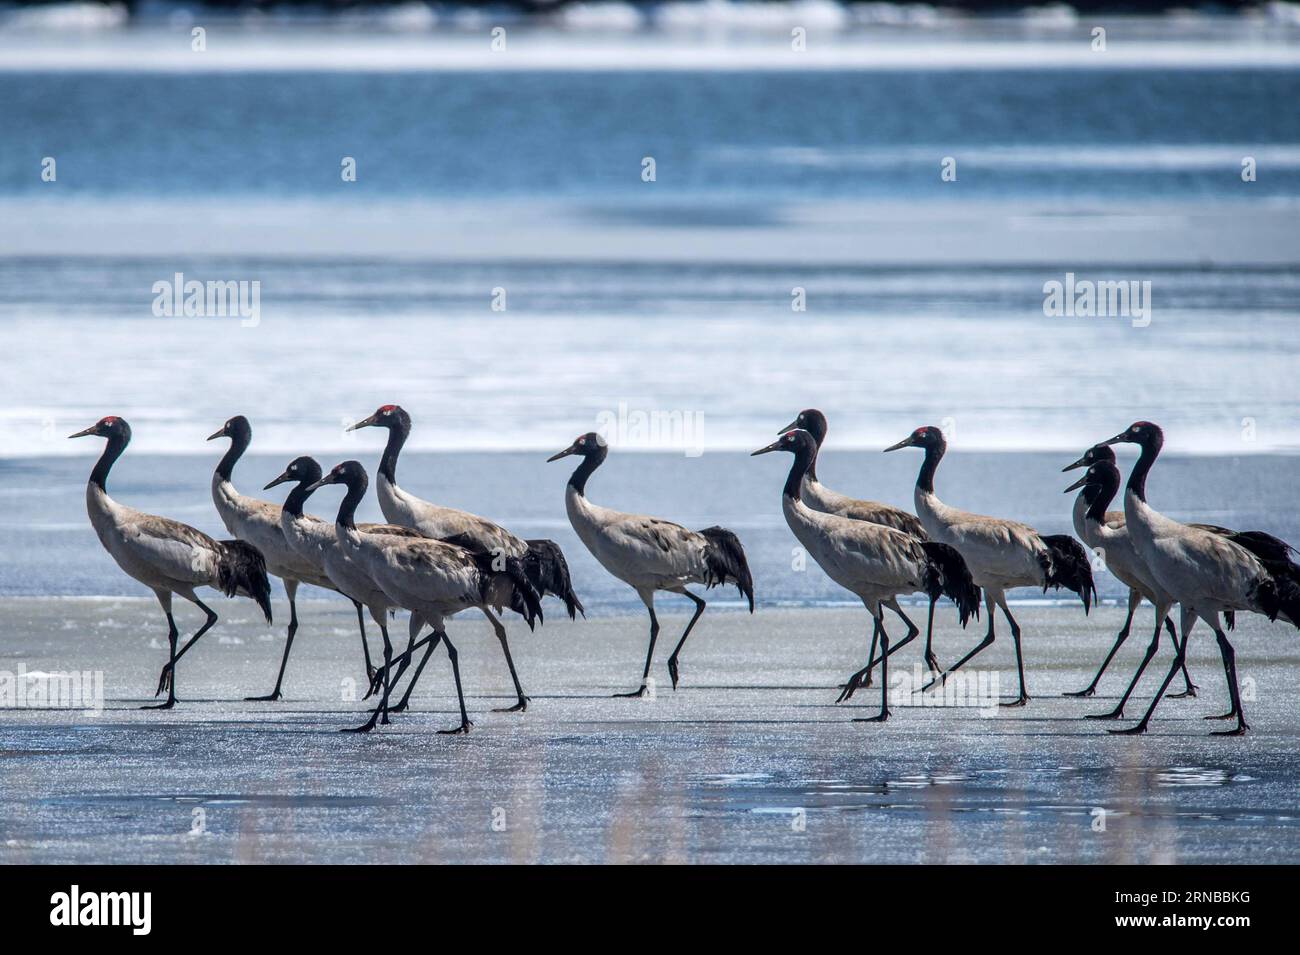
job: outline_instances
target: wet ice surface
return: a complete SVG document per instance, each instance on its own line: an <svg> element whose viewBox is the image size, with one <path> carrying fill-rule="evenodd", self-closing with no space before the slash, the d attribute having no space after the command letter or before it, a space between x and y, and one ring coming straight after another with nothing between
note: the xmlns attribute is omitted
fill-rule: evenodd
<svg viewBox="0 0 1300 955"><path fill-rule="evenodd" d="M505 665L484 621L453 621L474 729L467 737L436 735L456 722L449 664L436 653L410 711L368 738L336 732L361 720L362 704L343 701L344 680L360 677L361 650L345 603L304 601L283 704L244 703L242 696L269 691L284 638L255 622L246 604L216 600L224 621L181 663L177 710L141 712L166 656L156 608L143 600L11 599L0 604L0 670L102 669L106 700L103 714L25 709L0 711L0 862L546 862L586 861L813 862L1296 862L1300 857L1296 677L1300 648L1294 632L1255 618L1243 621L1235 639L1253 732L1245 738L1211 738L1201 717L1227 709L1218 651L1207 633L1194 634L1191 668L1202 693L1195 700L1167 700L1147 737L1114 737L1080 715L1109 710L1145 646L1148 608L1094 700L1064 699L1059 693L1085 685L1123 617L1119 609L1022 608L1031 704L987 719L971 708L897 707L887 725L851 723L880 704L876 687L837 707L833 686L861 663L866 632L862 610L764 610L755 615L709 611L683 654L683 689L669 690L664 660L685 619L663 612L664 634L652 673L661 681L655 700L610 700L607 693L634 688L647 634L639 616L550 623L535 635L512 623L513 653L533 702L526 715L490 712L512 700ZM976 643L981 628L958 632L947 611L935 643L942 663ZM1015 693L1011 642L1001 637L979 662L998 673L1003 697ZM1150 674L1128 711L1139 716L1157 675ZM920 659L919 642L899 654L908 668ZM1171 655L1166 644L1151 669L1163 675Z"/></svg>

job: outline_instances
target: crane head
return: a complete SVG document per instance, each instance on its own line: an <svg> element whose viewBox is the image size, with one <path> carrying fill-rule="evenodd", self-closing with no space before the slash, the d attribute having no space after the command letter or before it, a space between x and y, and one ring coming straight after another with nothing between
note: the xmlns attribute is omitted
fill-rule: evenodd
<svg viewBox="0 0 1300 955"><path fill-rule="evenodd" d="M783 451L793 453L797 453L801 450L808 452L816 450L816 440L808 431L800 429L792 429L781 435L778 440L767 446L751 453L752 457L776 451Z"/></svg>
<svg viewBox="0 0 1300 955"><path fill-rule="evenodd" d="M352 431L367 427L401 428L409 430L410 424L410 418L407 412L397 404L386 404L378 408L372 415L353 424L344 430Z"/></svg>
<svg viewBox="0 0 1300 955"><path fill-rule="evenodd" d="M1132 424L1123 432L1101 443L1103 445L1111 445L1119 443L1131 443L1138 444L1144 447L1153 446L1158 449L1163 443L1163 431L1159 426L1148 421L1137 421Z"/></svg>
<svg viewBox="0 0 1300 955"><path fill-rule="evenodd" d="M129 441L131 434L131 430L125 419L117 416L106 416L90 427L68 436L70 438L77 438L87 436L97 436L107 438L117 438L121 440Z"/></svg>
<svg viewBox="0 0 1300 955"><path fill-rule="evenodd" d="M826 417L819 409L809 408L800 412L792 422L780 430L777 434L783 434L793 430L800 429L809 432L820 447L826 436L828 425Z"/></svg>
<svg viewBox="0 0 1300 955"><path fill-rule="evenodd" d="M889 452L908 447L935 448L941 448L946 447L946 441L942 432L937 426L922 426L913 431L907 438L882 450Z"/></svg>
<svg viewBox="0 0 1300 955"><path fill-rule="evenodd" d="M1073 463L1063 468L1062 473L1081 467L1088 467L1097 462L1104 460L1114 462L1116 458L1114 453L1108 445L1094 445Z"/></svg>
<svg viewBox="0 0 1300 955"><path fill-rule="evenodd" d="M292 461L279 476L264 486L264 490L268 490L278 485L289 482L296 482L300 484L312 484L320 480L322 476L322 470L318 462L310 456L300 456Z"/></svg>
<svg viewBox="0 0 1300 955"><path fill-rule="evenodd" d="M607 447L605 439L595 432L589 432L580 436L567 448L553 455L546 460L549 463L570 455L577 455L585 457L606 453Z"/></svg>
<svg viewBox="0 0 1300 955"><path fill-rule="evenodd" d="M206 440L210 441L223 437L227 437L237 441L241 441L246 445L251 439L251 426L247 418L242 415L236 415L225 422L221 429L209 436Z"/></svg>

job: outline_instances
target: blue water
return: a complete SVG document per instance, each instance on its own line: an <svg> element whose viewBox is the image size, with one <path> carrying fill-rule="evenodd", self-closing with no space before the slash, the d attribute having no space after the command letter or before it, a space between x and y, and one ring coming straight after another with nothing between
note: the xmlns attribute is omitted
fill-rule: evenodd
<svg viewBox="0 0 1300 955"><path fill-rule="evenodd" d="M1300 72L1293 70L938 70L894 72L604 72L306 73L170 75L120 73L0 73L0 118L7 148L0 152L0 195L49 195L36 164L42 155L58 158L60 196L340 196L340 157L357 158L358 181L346 185L348 198L408 196L472 198L545 197L646 199L640 160L656 158L655 201L674 198L720 205L771 199L1040 197L1072 200L1300 196ZM1245 155L1257 155L1262 172L1246 193L1238 172ZM941 182L938 163L945 155L958 159L958 183Z"/></svg>
<svg viewBox="0 0 1300 955"><path fill-rule="evenodd" d="M1062 532L1070 526L1059 466L1139 417L1168 429L1167 513L1300 537L1287 495L1299 459L1281 454L1300 446L1296 324L1300 266L1288 220L1300 191L1300 69L1125 69L679 70L372 72L0 71L0 202L12 228L0 238L0 496L0 594L133 592L85 526L82 492L90 448L61 439L109 412L130 418L137 437L114 482L124 501L216 531L203 438L236 412L254 421L259 487L297 453L374 461L378 442L342 430L381 403L401 402L415 417L407 486L426 497L493 516L518 533L562 540L594 608L631 608L636 602L583 554L563 519L563 472L539 462L617 410L685 415L702 423L701 458L684 456L679 434L645 441L614 434L616 454L591 490L599 502L697 525L732 525L750 548L764 602L843 600L819 573L790 574L791 543L779 510L780 467L743 458L806 405L823 407L833 422L824 479L844 492L908 505L915 463L874 452L921 424L941 424L952 436L951 502ZM1045 316L1042 285L1067 273L1153 283L1152 324ZM262 282L262 316L255 328L220 320L156 318L152 284L174 276ZM57 183L39 180L42 156L58 159ZM1258 181L1241 181L1241 157L1258 159ZM509 311L488 307L496 287L509 288ZM357 159L357 182L340 181L343 156ZM957 159L957 182L940 180L942 157ZM794 288L807 290L808 311L791 311ZM641 181L645 156L656 160L655 182Z"/></svg>

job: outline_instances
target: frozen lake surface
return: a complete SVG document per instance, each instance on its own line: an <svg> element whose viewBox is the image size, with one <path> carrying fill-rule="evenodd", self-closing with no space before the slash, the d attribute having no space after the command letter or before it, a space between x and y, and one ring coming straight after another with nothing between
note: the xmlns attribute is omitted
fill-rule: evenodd
<svg viewBox="0 0 1300 955"><path fill-rule="evenodd" d="M683 687L670 691L661 647L652 672L662 683L654 700L610 700L608 693L632 688L644 651L644 622L630 617L550 622L534 636L512 625L514 655L533 703L525 715L489 712L510 701L508 675L483 621L453 621L474 730L466 737L435 734L457 722L449 666L441 650L433 659L410 712L367 738L336 732L361 719L362 704L344 701L346 680L360 677L361 655L349 611L340 602L306 602L282 704L241 702L270 688L284 637L254 621L246 601L213 604L226 617L181 664L177 710L142 713L166 654L156 607L142 599L10 598L0 603L0 671L102 670L106 700L100 716L65 710L8 709L0 713L0 862L1091 862L1295 863L1300 857L1299 643L1290 629L1247 618L1235 638L1252 733L1244 738L1211 738L1201 717L1227 709L1222 669L1208 632L1194 635L1191 670L1201 689L1198 699L1165 701L1147 737L1114 737L1081 715L1109 710L1144 646L1149 608L1092 701L1059 696L1086 684L1122 619L1108 606L1086 619L1078 608L1021 608L1031 704L985 718L974 708L897 707L887 725L852 723L880 703L875 687L837 707L834 688L865 653L865 614L859 610L761 609L756 616L710 610L683 653ZM978 640L983 624L961 631L943 611L935 648L945 665ZM1004 697L1015 692L1011 642L1001 637L980 662L999 675ZM664 637L675 637L685 619L664 613ZM920 659L919 642L899 654L908 668ZM1129 708L1140 716L1154 672ZM1151 668L1162 674L1170 659L1167 645Z"/></svg>

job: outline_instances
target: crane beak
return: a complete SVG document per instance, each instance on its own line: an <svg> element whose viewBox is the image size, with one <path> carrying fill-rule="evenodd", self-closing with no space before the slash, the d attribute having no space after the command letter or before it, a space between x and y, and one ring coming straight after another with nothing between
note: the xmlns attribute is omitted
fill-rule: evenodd
<svg viewBox="0 0 1300 955"><path fill-rule="evenodd" d="M344 432L351 432L366 427L376 425L376 420L375 415L372 415L346 428Z"/></svg>
<svg viewBox="0 0 1300 955"><path fill-rule="evenodd" d="M1086 473L1084 476L1065 489L1063 493L1069 493L1083 487L1088 483Z"/></svg>
<svg viewBox="0 0 1300 955"><path fill-rule="evenodd" d="M336 483L330 479L330 475L327 474L320 479L304 489L305 493L309 494L328 484Z"/></svg>
<svg viewBox="0 0 1300 955"><path fill-rule="evenodd" d="M799 428L798 420L797 417L794 421L782 428L776 433L783 435L788 432Z"/></svg>
<svg viewBox="0 0 1300 955"><path fill-rule="evenodd" d="M223 425L223 428L209 436L206 440L210 441L226 436L226 431Z"/></svg>
<svg viewBox="0 0 1300 955"><path fill-rule="evenodd" d="M553 455L547 459L547 463L550 463L575 453L576 446L571 444L568 448Z"/></svg>
<svg viewBox="0 0 1300 955"><path fill-rule="evenodd" d="M1126 431L1102 442L1098 443L1103 446L1113 445L1119 443L1125 443L1129 441L1128 432Z"/></svg>
<svg viewBox="0 0 1300 955"><path fill-rule="evenodd" d="M883 453L890 452L904 448L909 447L914 445L914 438L910 434L908 437L899 442L884 449L883 448Z"/></svg>
<svg viewBox="0 0 1300 955"><path fill-rule="evenodd" d="M1087 466L1087 456L1086 454L1073 463L1063 468L1062 473L1081 467Z"/></svg>
<svg viewBox="0 0 1300 955"><path fill-rule="evenodd" d="M70 435L67 438L78 438L86 436L92 436L97 434L96 428L99 426L97 424L78 432Z"/></svg>
<svg viewBox="0 0 1300 955"><path fill-rule="evenodd" d="M292 480L291 476L286 471L264 486L263 490L268 490L288 481Z"/></svg>
<svg viewBox="0 0 1300 955"><path fill-rule="evenodd" d="M775 451L780 450L782 442L779 440L767 446L751 453L751 456L756 456Z"/></svg>

